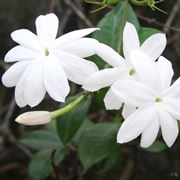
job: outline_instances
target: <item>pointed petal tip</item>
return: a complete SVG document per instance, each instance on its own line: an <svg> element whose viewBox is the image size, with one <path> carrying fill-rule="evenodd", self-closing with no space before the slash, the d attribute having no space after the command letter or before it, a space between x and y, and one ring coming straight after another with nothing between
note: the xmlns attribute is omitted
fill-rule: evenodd
<svg viewBox="0 0 180 180"><path fill-rule="evenodd" d="M140 146L140 147L145 148L147 148L151 146L151 143L150 145L145 143L141 141Z"/></svg>
<svg viewBox="0 0 180 180"><path fill-rule="evenodd" d="M80 87L83 89L89 92L93 92L93 90L90 86L89 87L87 83L85 83Z"/></svg>
<svg viewBox="0 0 180 180"><path fill-rule="evenodd" d="M4 62L9 62L9 56L8 51L4 57Z"/></svg>
<svg viewBox="0 0 180 180"><path fill-rule="evenodd" d="M61 103L65 103L65 99L63 99L62 98Z"/></svg>
<svg viewBox="0 0 180 180"><path fill-rule="evenodd" d="M122 140L124 139L119 139L118 137L117 142L119 144L124 144L126 142Z"/></svg>
<svg viewBox="0 0 180 180"><path fill-rule="evenodd" d="M117 143L122 144L126 143L127 142L126 139L121 132L121 128L120 128L118 133L117 136Z"/></svg>
<svg viewBox="0 0 180 180"><path fill-rule="evenodd" d="M175 141L171 142L166 142L166 144L170 149L172 147Z"/></svg>
<svg viewBox="0 0 180 180"><path fill-rule="evenodd" d="M2 84L6 87L7 87L6 82L4 77L4 73L1 79Z"/></svg>
<svg viewBox="0 0 180 180"><path fill-rule="evenodd" d="M80 87L83 89L88 91L87 87L86 87L85 83Z"/></svg>

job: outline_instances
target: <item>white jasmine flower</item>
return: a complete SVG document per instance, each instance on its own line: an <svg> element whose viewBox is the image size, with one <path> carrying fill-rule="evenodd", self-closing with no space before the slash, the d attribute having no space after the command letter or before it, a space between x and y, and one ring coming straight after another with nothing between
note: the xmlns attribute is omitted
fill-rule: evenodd
<svg viewBox="0 0 180 180"><path fill-rule="evenodd" d="M97 66L92 62L85 60L84 58L95 54L94 46L99 42L94 39L88 38L82 38L98 29L96 28L92 28L79 30L68 33L56 39L59 21L55 14L48 14L44 16L42 14L37 18L35 23L36 25L37 35L34 34L26 29L15 30L11 35L12 39L19 44L19 45L11 49L5 56L5 62L12 62L19 61L7 70L7 72L2 76L2 81L5 86L10 87L16 86L15 91L15 97L17 104L21 107L28 105L32 107L38 105L44 97L46 92L55 100L63 103L70 90L67 78L68 79L73 82L81 85L87 77L98 70Z"/></svg>
<svg viewBox="0 0 180 180"><path fill-rule="evenodd" d="M129 78L138 80L138 78L134 64L134 60L138 61L139 58L138 55L143 53L149 57L153 62L160 56L164 49L166 45L166 38L164 34L159 33L151 36L140 46L140 44L137 32L135 28L132 24L127 22L124 29L123 36L123 48L125 59L122 57L110 47L104 44L99 43L96 47L96 53L113 68L104 69L97 72L88 77L86 81L84 82L83 87L86 90L93 92L105 87L112 86L116 82L122 80L120 79L125 79ZM104 99L105 107L110 110L115 109L119 109L122 105L122 101L118 101L116 97L110 88L106 95ZM122 114L125 119L130 113L134 111L136 107L133 107L125 103ZM134 51L135 56L130 56ZM148 65L146 68L148 69ZM146 71L146 69L143 70Z"/></svg>
<svg viewBox="0 0 180 180"><path fill-rule="evenodd" d="M15 119L15 121L21 124L26 125L30 125L28 126L35 125L42 125L50 122L51 121L51 117L50 112L46 111L34 111L30 112L27 112L22 114Z"/></svg>
<svg viewBox="0 0 180 180"><path fill-rule="evenodd" d="M125 60L124 62L124 58L122 57L116 52L113 49L106 45L101 43L99 43L97 47L96 45L96 51L99 56L109 64L114 68L112 68L104 69L97 72L88 77L84 83L83 86L84 89L92 92L96 91L102 88L110 86L115 82L122 78L123 76L124 78L129 75L128 74L131 68L128 67L128 63L127 65ZM121 107L122 103L123 102L119 102L110 89L107 93L104 99L106 109L118 109Z"/></svg>
<svg viewBox="0 0 180 180"><path fill-rule="evenodd" d="M180 92L180 78L171 85L171 80L173 75L173 71L172 67L171 62L164 58L165 57L160 57L158 61L154 64L151 60L145 59L145 56L141 56L138 63L135 64L136 70L140 73L144 74L144 76L140 76L141 82L129 80L123 80L113 84L112 90L120 100L126 103L130 104L139 108L132 113L131 115L127 117L120 128L117 138L117 143L125 143L130 141L136 138L141 134L141 147L149 147L153 143L157 136L160 127L161 127L162 135L166 143L169 147L173 144L177 137L179 131L178 126L177 119L180 120L180 98L179 100ZM143 72L145 68L143 61L148 62L149 71L145 73Z"/></svg>
<svg viewBox="0 0 180 180"><path fill-rule="evenodd" d="M153 35L152 35L143 42L141 46L140 43L137 31L134 25L128 22L127 22L124 29L123 34L123 52L126 59L129 59L130 54L132 51L133 50L139 50L143 52L150 57L153 61L157 60L164 50L167 42L165 34L161 33L157 33Z"/></svg>

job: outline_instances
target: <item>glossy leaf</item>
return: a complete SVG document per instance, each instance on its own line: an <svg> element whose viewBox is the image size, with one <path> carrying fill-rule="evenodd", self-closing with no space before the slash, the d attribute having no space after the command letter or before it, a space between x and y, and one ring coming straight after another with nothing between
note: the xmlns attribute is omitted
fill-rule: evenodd
<svg viewBox="0 0 180 180"><path fill-rule="evenodd" d="M79 156L83 166L84 172L86 172L91 166L107 157L111 154L118 144L116 144L116 138L119 127L119 124L115 123L99 123L101 124L97 124L87 129L82 135L80 139L78 150Z"/></svg>
<svg viewBox="0 0 180 180"><path fill-rule="evenodd" d="M34 156L30 162L29 167L29 175L31 179L36 180L42 180L44 179L52 173L52 162L51 158L52 150L44 150L39 152ZM65 150L61 148L62 149L57 149L56 153L55 151L54 161L56 162L54 162L56 166L60 164L60 163L64 158L66 154L66 152Z"/></svg>
<svg viewBox="0 0 180 180"><path fill-rule="evenodd" d="M163 33L161 31L153 28L141 27L138 34L139 34L139 37L141 44L149 37L154 34L159 33Z"/></svg>
<svg viewBox="0 0 180 180"><path fill-rule="evenodd" d="M74 109L67 113L63 115L58 118L57 117L56 125L59 136L63 143L68 143L74 136L80 127L88 112L91 102L91 97L89 96L84 100Z"/></svg>
<svg viewBox="0 0 180 180"><path fill-rule="evenodd" d="M140 26L136 16L132 8L128 2L126 1L122 1L124 2L121 2L100 21L97 26L102 30L98 32L96 32L93 34L93 38L94 38L107 45L108 45L118 52L121 52L122 55L122 37L124 26L126 22L126 21L130 22L135 25L138 31L140 27ZM104 68L104 67L106 63L101 60L96 56L95 55L93 59L95 62L99 67L100 68Z"/></svg>
<svg viewBox="0 0 180 180"><path fill-rule="evenodd" d="M120 147L121 147L120 145L116 145L117 148L114 148L113 152L105 159L102 161L103 162L99 164L99 168L100 168L99 172L101 173L105 173L105 172L109 171L115 167L120 163L121 157L121 153L120 149L121 151Z"/></svg>
<svg viewBox="0 0 180 180"><path fill-rule="evenodd" d="M25 134L20 140L20 143L32 149L37 150L50 149L60 147L62 147L62 143L61 142L56 134L52 132L44 130L36 130L38 131L33 131Z"/></svg>
<svg viewBox="0 0 180 180"><path fill-rule="evenodd" d="M76 134L73 139L73 141L78 142L79 142L80 136L81 138L82 132L83 134L85 130L86 132L86 130L94 125L94 123L90 120L86 118L83 122Z"/></svg>
<svg viewBox="0 0 180 180"><path fill-rule="evenodd" d="M157 140L149 147L147 148L142 149L145 151L149 152L156 153L166 150L168 148L166 144L164 142Z"/></svg>

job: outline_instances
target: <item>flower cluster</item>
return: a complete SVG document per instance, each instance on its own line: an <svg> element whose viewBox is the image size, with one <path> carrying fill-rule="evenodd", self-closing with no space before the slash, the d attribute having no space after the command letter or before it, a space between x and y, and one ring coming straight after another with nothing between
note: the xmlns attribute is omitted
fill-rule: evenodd
<svg viewBox="0 0 180 180"><path fill-rule="evenodd" d="M125 143L130 141L141 135L141 147L149 147L155 140L158 134L160 128L161 128L163 139L169 147L173 144L177 137L179 131L177 120L180 119L180 78L171 85L172 78L174 73L171 62L161 55L165 48L166 44L166 38L164 34L160 33L155 34L146 39L143 44L140 44L138 34L135 28L131 23L127 22L124 29L123 36L123 51L124 57L121 56L110 47L91 38L85 38L83 37L97 30L97 28L93 28L74 31L66 34L56 39L58 28L58 18L53 14L49 14L44 16L39 16L36 21L37 36L26 29L17 30L11 34L13 40L20 44L9 51L5 57L5 62L11 62L18 61L3 74L2 81L6 87L11 87L16 86L15 91L15 97L17 104L21 107L28 105L32 107L38 105L42 100L47 92L53 99L63 103L70 90L68 80L80 85L87 91L93 92L106 87L110 87L104 99L105 106L107 110L118 110L123 107L122 115L125 119L118 133L117 138L117 143ZM17 122L23 123L28 125L41 124L49 122L50 116L49 112L42 113L43 117L37 111L30 117L30 121L35 117L39 117L40 122L29 122L29 118L30 114L26 114L17 118ZM93 62L83 59L96 54L112 67L100 71Z"/></svg>
<svg viewBox="0 0 180 180"><path fill-rule="evenodd" d="M87 77L98 70L97 66L92 62L85 60L84 58L95 54L94 47L98 42L97 40L89 38L82 38L98 29L96 28L92 28L74 31L66 34L56 39L59 21L55 14L49 14L44 16L42 15L37 18L35 24L36 24L37 36L28 30L22 29L14 31L11 35L12 39L19 44L8 52L5 57L5 62L11 62L18 61L3 75L2 80L3 84L8 87L16 86L15 91L15 97L17 104L21 107L28 105L33 107L39 104L45 96L46 92L55 100L63 103L70 90L67 78L73 82L81 85Z"/></svg>
<svg viewBox="0 0 180 180"><path fill-rule="evenodd" d="M95 91L104 87L111 86L104 99L106 109L119 109L124 103L122 114L125 120L118 133L117 140L118 143L124 143L133 140L141 134L141 147L148 147L153 143L157 136L159 131L159 126L161 129L163 138L168 146L172 146L178 135L178 126L177 119L180 119L180 91L179 93L180 85L180 78L172 85L171 84L172 77L174 73L173 71L171 62L162 56L161 55L166 45L166 38L164 34L159 33L151 36L140 46L138 35L134 26L127 22L123 34L123 51L125 59L123 58L108 46L102 44L97 47L96 51L97 54L113 67L113 68L106 69L96 72L87 79L83 86L86 90Z"/></svg>

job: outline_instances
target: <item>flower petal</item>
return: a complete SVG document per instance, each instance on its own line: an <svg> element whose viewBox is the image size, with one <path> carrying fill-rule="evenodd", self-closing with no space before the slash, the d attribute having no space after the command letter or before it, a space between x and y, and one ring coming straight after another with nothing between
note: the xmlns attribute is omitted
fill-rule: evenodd
<svg viewBox="0 0 180 180"><path fill-rule="evenodd" d="M54 48L58 48L68 43L72 43L72 41L79 39L97 30L99 30L99 28L88 28L86 29L76 30L63 35L63 36L60 37L56 39L56 40L53 45Z"/></svg>
<svg viewBox="0 0 180 180"><path fill-rule="evenodd" d="M62 65L66 74L67 78L71 81L77 84L78 84L82 85L88 77L97 71L98 71L98 67L93 62L83 59L79 57L65 52L59 51L57 55L60 61L59 61Z"/></svg>
<svg viewBox="0 0 180 180"><path fill-rule="evenodd" d="M160 125L159 123L158 114L155 114L154 118L153 116L152 118L152 122L149 122L149 123L143 132L141 138L141 147L146 148L152 145L156 138L157 137Z"/></svg>
<svg viewBox="0 0 180 180"><path fill-rule="evenodd" d="M108 92L106 94L104 100L105 106L107 110L119 110L121 108L122 104L122 102L118 100L114 93L112 92L111 87Z"/></svg>
<svg viewBox="0 0 180 180"><path fill-rule="evenodd" d="M97 44L95 48L96 48L96 52L98 56L99 56L106 62L113 67L125 66L123 65L125 65L124 58L122 57L115 51L110 47L104 44L100 43L98 44Z"/></svg>
<svg viewBox="0 0 180 180"><path fill-rule="evenodd" d="M44 62L44 81L45 87L49 95L55 100L60 102L64 102L66 97L68 94L70 90L70 88L67 79L66 75L60 63L57 58L53 56L49 56Z"/></svg>
<svg viewBox="0 0 180 180"><path fill-rule="evenodd" d="M24 89L26 84L26 80L29 74L33 71L34 67L34 66L36 63L35 59L34 61L31 61L30 63L17 83L15 89L15 98L16 102L19 107L23 107L27 105L27 104L24 94Z"/></svg>
<svg viewBox="0 0 180 180"><path fill-rule="evenodd" d="M28 76L26 80L26 84L24 90L24 94L27 104L31 106L32 107L37 106L42 100L45 96L46 92L43 82L43 60L39 59L35 59L36 63L34 66L33 70Z"/></svg>
<svg viewBox="0 0 180 180"><path fill-rule="evenodd" d="M159 116L161 128L163 138L168 146L171 147L175 141L178 135L179 130L178 129L178 125L176 120L167 112L164 109L160 108L158 114L159 112Z"/></svg>
<svg viewBox="0 0 180 180"><path fill-rule="evenodd" d="M24 72L26 68L29 64L31 62L27 61L21 61L23 62L18 62L13 65L6 71L2 77L2 83L7 87L11 87L15 86L21 77Z"/></svg>
<svg viewBox="0 0 180 180"><path fill-rule="evenodd" d="M43 15L38 16L35 22L37 31L38 38L42 46L46 47L50 47L48 46L55 40L57 33L58 29L59 21L56 15L52 13L51 14Z"/></svg>
<svg viewBox="0 0 180 180"><path fill-rule="evenodd" d="M128 116L130 116L136 109L137 108L133 106L128 104L124 104L123 111L122 110L122 115L124 119L128 118Z"/></svg>
<svg viewBox="0 0 180 180"><path fill-rule="evenodd" d="M64 45L61 49L63 51L67 51L65 52L71 53L79 57L82 57L83 58L91 56L95 54L95 48L96 44L100 44L99 43L97 40L90 38L83 38L76 40L68 44Z"/></svg>
<svg viewBox="0 0 180 180"><path fill-rule="evenodd" d="M179 97L180 95L180 89L179 91L180 87L180 76L169 88L165 89L165 91L163 93L164 96L173 97Z"/></svg>
<svg viewBox="0 0 180 180"><path fill-rule="evenodd" d="M17 30L12 33L11 34L12 39L16 42L22 46L24 46L31 49L38 51L42 50L41 49L37 36L30 31L26 29L19 29L21 30Z"/></svg>
<svg viewBox="0 0 180 180"><path fill-rule="evenodd" d="M156 33L158 34L155 34L151 36L147 39L145 41L142 45L141 48L141 50L151 58L151 60L155 61L160 56L164 50L166 46L167 41L166 38L165 34L160 33Z"/></svg>
<svg viewBox="0 0 180 180"><path fill-rule="evenodd" d="M118 81L112 85L112 89L113 91L117 96L120 100L126 104L128 104L137 107L143 107L149 105L153 103L156 96L156 94L154 90L150 87L142 83L132 80L120 80Z"/></svg>
<svg viewBox="0 0 180 180"><path fill-rule="evenodd" d="M9 50L5 56L5 62L11 62L25 60L29 60L33 59L37 56L37 52L34 51L28 48L18 45L19 46L16 46L10 50Z"/></svg>
<svg viewBox="0 0 180 180"><path fill-rule="evenodd" d="M117 136L117 142L120 143L125 143L130 141L134 139L140 135L144 130L152 119L153 119L155 110L153 106L152 106L145 109L138 109L125 120L121 126ZM148 117L147 115L148 113Z"/></svg>
<svg viewBox="0 0 180 180"><path fill-rule="evenodd" d="M83 86L84 89L92 92L95 91L96 91L102 88L110 86L116 81L124 75L126 71L126 69L122 68L110 68L108 69L104 69L97 72L93 74L89 77L87 79L84 83Z"/></svg>
<svg viewBox="0 0 180 180"><path fill-rule="evenodd" d="M133 64L138 77L142 83L144 83L148 85L156 90L160 90L160 80L156 65L150 58L140 51L136 50L130 53L130 59L132 63Z"/></svg>
<svg viewBox="0 0 180 180"><path fill-rule="evenodd" d="M171 83L172 78L174 74L174 73L171 62L165 58L161 56L156 63L157 65L158 70L160 78L161 83L161 87L163 90L169 87Z"/></svg>
<svg viewBox="0 0 180 180"><path fill-rule="evenodd" d="M139 49L140 47L139 38L137 32L137 31L134 25L128 22L126 22L126 24L124 28L123 35L123 51L124 55L127 60L129 59L130 52L133 50Z"/></svg>
<svg viewBox="0 0 180 180"><path fill-rule="evenodd" d="M167 97L163 98L163 106L170 115L171 113L171 117L172 115L175 119L180 120L180 101L179 97L178 99L176 98L170 97Z"/></svg>

